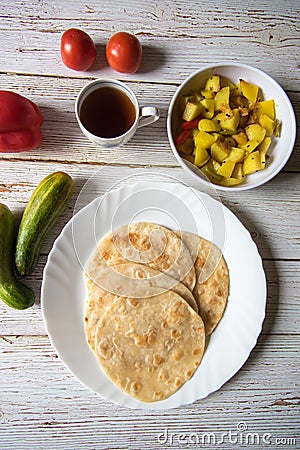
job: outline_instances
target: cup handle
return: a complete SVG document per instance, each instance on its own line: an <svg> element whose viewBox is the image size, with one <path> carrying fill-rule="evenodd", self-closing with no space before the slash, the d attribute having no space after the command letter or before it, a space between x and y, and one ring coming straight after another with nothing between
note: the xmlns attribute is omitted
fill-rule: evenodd
<svg viewBox="0 0 300 450"><path fill-rule="evenodd" d="M138 128L151 124L155 122L159 119L160 115L159 109L155 107L149 106L147 107L141 107L139 113L139 119Z"/></svg>

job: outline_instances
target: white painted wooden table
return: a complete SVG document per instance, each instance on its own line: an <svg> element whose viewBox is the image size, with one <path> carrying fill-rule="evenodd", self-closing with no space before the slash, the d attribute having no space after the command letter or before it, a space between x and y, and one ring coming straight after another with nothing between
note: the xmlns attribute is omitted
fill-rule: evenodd
<svg viewBox="0 0 300 450"><path fill-rule="evenodd" d="M94 175L93 188L85 192L82 207L115 183L126 183L125 176L142 173L143 179L169 174L195 187L203 188L185 174L176 161L169 147L166 132L166 118L169 102L178 85L193 71L205 64L229 59L251 64L267 72L279 82L289 95L299 120L300 98L299 67L299 0L258 0L239 2L229 0L222 2L211 0L205 2L189 1L120 0L116 2L90 0L84 1L13 0L0 2L0 71L1 89L10 89L28 97L39 105L44 116L43 141L38 149L20 154L0 154L0 202L6 203L18 218L37 183L49 173L58 170L67 171L75 180L75 193L68 209L45 241L37 269L28 281L39 299L43 268L52 245L64 225L72 216L77 196L87 180ZM103 401L101 397L87 390L71 375L58 358L45 333L39 301L29 310L18 312L1 303L0 324L0 449L72 449L247 448L268 448L272 447L300 448L299 423L299 267L299 214L300 148L298 140L290 160L282 172L264 187L241 193L220 193L219 197L239 218L251 233L262 255L268 283L268 295L266 317L257 345L242 369L216 393L189 406L157 413L131 410ZM115 77L127 82L143 105L155 104L161 111L161 119L155 124L139 131L130 143L112 152L98 150L83 137L75 121L74 100L81 87L90 79L103 76ZM118 30L127 30L138 35L144 49L144 61L141 69L136 75L120 75L106 65L104 48L108 38ZM88 32L97 43L98 55L96 69L85 73L69 71L60 61L59 45L62 32L71 27L79 27Z"/></svg>

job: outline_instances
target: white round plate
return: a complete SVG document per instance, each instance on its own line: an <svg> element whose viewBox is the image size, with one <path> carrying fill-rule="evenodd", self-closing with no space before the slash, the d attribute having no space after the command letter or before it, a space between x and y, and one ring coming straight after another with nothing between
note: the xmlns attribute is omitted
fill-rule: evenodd
<svg viewBox="0 0 300 450"><path fill-rule="evenodd" d="M74 376L86 387L100 394L103 398L131 408L146 409L167 409L194 402L217 390L237 372L245 362L256 342L261 329L265 313L266 293L266 281L261 259L250 234L231 211L209 196L194 189L178 183L141 182L116 189L96 199L82 209L71 219L55 242L50 254L44 271L41 298L42 312L49 337L60 358ZM227 306L223 318L211 336L201 363L194 376L173 395L162 401L151 403L143 403L132 398L120 390L107 378L87 343L84 328L84 317L86 292L83 275L83 267L102 236L121 225L138 221L150 221L174 229L192 232L212 241L221 248L229 268L230 280L230 292Z"/></svg>

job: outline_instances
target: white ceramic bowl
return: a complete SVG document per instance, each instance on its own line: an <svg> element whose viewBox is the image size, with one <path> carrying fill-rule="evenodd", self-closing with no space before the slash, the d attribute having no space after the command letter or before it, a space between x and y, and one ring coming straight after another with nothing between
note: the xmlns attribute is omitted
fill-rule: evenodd
<svg viewBox="0 0 300 450"><path fill-rule="evenodd" d="M190 75L178 88L173 97L168 110L167 125L168 137L173 153L181 165L191 176L207 186L211 186L211 183L205 175L197 167L185 160L183 160L177 150L174 142L176 129L180 115L178 111L179 100L183 95L193 90L199 90L209 76L216 74L223 75L234 83L238 83L239 79L242 78L259 86L261 89L265 100L273 98L275 100L276 114L277 119L281 122L281 134L279 138L273 138L270 148L268 152L269 156L267 163L266 169L247 176L240 185L229 187L214 185L217 189L228 191L239 191L253 188L261 185L272 179L284 166L290 157L294 146L296 134L296 123L294 111L289 98L279 84L268 75L260 70L245 64L230 62L224 62L206 66Z"/></svg>

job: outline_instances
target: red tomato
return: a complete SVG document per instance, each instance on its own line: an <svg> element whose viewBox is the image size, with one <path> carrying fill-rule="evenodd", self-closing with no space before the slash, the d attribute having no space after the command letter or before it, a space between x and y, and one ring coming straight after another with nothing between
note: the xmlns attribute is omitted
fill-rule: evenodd
<svg viewBox="0 0 300 450"><path fill-rule="evenodd" d="M129 33L125 32L118 32L111 37L108 42L106 48L106 55L109 65L115 70L119 72L126 73L135 73L140 67L142 60L142 47L138 39L133 35Z"/></svg>
<svg viewBox="0 0 300 450"><path fill-rule="evenodd" d="M72 28L64 32L62 36L61 41L60 47L61 55L63 61L66 66L74 70L81 71L85 71L89 69L94 63L96 58L96 49L95 45L93 41L87 33L78 29Z"/></svg>

